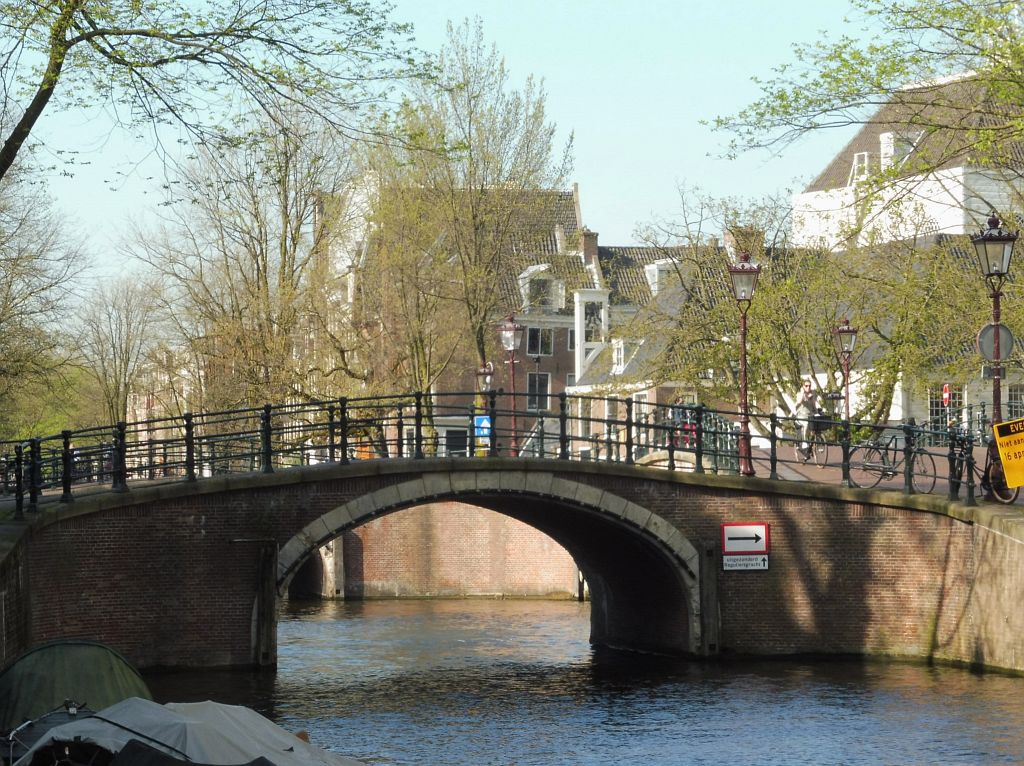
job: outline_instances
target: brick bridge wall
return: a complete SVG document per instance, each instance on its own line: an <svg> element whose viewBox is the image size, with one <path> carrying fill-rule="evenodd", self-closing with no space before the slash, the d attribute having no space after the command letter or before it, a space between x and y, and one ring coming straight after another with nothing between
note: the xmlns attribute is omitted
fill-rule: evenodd
<svg viewBox="0 0 1024 766"><path fill-rule="evenodd" d="M592 638L597 642L632 648L715 654L851 653L914 656L1024 670L1024 611L1017 606L1024 587L1024 520L1018 510L989 506L967 508L935 498L631 467L501 459L484 461L436 460L303 468L275 474L226 477L112 494L47 509L0 566L3 663L34 643L61 637L87 637L109 643L141 667L270 665L275 660L273 598L315 547L375 516L428 501L470 501L540 528L568 549L590 581L593 598ZM761 521L771 524L772 548L768 572L722 572L717 547L723 521Z"/></svg>

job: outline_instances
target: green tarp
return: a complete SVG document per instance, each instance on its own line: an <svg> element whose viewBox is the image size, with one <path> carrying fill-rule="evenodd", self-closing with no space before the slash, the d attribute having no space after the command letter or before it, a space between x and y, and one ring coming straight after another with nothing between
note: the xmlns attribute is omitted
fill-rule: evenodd
<svg viewBox="0 0 1024 766"><path fill-rule="evenodd" d="M40 645L25 653L0 673L0 732L7 732L28 720L32 720L61 706L69 699L93 710L100 710L129 697L152 698L147 686L137 671L117 652L99 643L82 640L61 640Z"/></svg>

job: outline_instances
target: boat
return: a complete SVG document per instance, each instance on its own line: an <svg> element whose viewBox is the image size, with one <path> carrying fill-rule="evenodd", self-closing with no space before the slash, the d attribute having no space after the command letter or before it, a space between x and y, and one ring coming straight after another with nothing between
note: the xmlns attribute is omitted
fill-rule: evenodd
<svg viewBox="0 0 1024 766"><path fill-rule="evenodd" d="M176 766L180 764L202 764L264 766L362 766L362 762L321 749L279 726L250 708L213 702L173 703L162 704L139 698L129 698L88 716L50 729L13 766L51 766L55 763L98 766Z"/></svg>
<svg viewBox="0 0 1024 766"><path fill-rule="evenodd" d="M20 757L51 728L90 716L96 710L129 698L151 699L150 691L138 671L123 657L110 647L95 641L68 639L41 644L20 655L0 673L0 733L3 744L0 763L12 763Z"/></svg>

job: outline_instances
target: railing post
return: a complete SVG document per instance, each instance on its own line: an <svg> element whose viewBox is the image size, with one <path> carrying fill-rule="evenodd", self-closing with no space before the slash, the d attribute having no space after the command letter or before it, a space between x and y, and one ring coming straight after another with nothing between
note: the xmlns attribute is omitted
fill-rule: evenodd
<svg viewBox="0 0 1024 766"><path fill-rule="evenodd" d="M404 442L403 438L404 432L404 415L403 406L399 406L397 412L396 428L397 432L395 454L395 458L402 458L404 455ZM386 438L385 440L385 447L387 450Z"/></svg>
<svg viewBox="0 0 1024 766"><path fill-rule="evenodd" d="M559 459L565 460L569 459L568 411L567 394L563 391L558 395L559 401Z"/></svg>
<svg viewBox="0 0 1024 766"><path fill-rule="evenodd" d="M905 422L902 426L904 438L903 452L904 462L904 485L903 490L904 494L912 494L914 490L912 481L913 471L913 465L912 463L914 444L913 426Z"/></svg>
<svg viewBox="0 0 1024 766"><path fill-rule="evenodd" d="M39 438L32 438L29 442L29 463L28 467L29 477L29 506L28 510L34 512L38 510L38 501L41 490L41 442Z"/></svg>
<svg viewBox="0 0 1024 766"><path fill-rule="evenodd" d="M185 460L186 478L189 481L195 481L197 477L196 470L194 416L190 411L183 414L185 433L185 444L186 456Z"/></svg>
<svg viewBox="0 0 1024 766"><path fill-rule="evenodd" d="M328 456L329 462L334 463L336 460L336 429L335 414L336 410L335 405L331 404L327 406L328 424Z"/></svg>
<svg viewBox="0 0 1024 766"><path fill-rule="evenodd" d="M634 459L633 450L634 446L633 399L630 397L625 400L626 408L626 463L630 465L634 464Z"/></svg>
<svg viewBox="0 0 1024 766"><path fill-rule="evenodd" d="M669 424L665 432L667 435L667 442L666 446L668 454L668 470L672 471L676 471L675 453L677 433L678 426L673 419L668 419Z"/></svg>
<svg viewBox="0 0 1024 766"><path fill-rule="evenodd" d="M126 433L126 423L122 421L116 424L113 436L112 453L112 490L120 492L127 492L127 475L126 454L127 450Z"/></svg>
<svg viewBox="0 0 1024 766"><path fill-rule="evenodd" d="M341 453L339 462L344 465L349 464L349 445L348 440L349 420L346 396L339 399L339 409L338 428L340 435L339 449Z"/></svg>
<svg viewBox="0 0 1024 766"><path fill-rule="evenodd" d="M544 410L539 410L536 424L537 436L537 443L538 447L537 452L537 457L541 458L545 458L545 425Z"/></svg>
<svg viewBox="0 0 1024 766"><path fill-rule="evenodd" d="M265 404L261 414L261 468L263 473L271 473L274 471L272 462L273 458L272 445L272 424L271 420L272 404Z"/></svg>
<svg viewBox="0 0 1024 766"><path fill-rule="evenodd" d="M488 457L495 457L498 455L497 442L497 410L496 403L498 391L491 389L488 393L488 415L490 422L490 431L489 440Z"/></svg>
<svg viewBox="0 0 1024 766"><path fill-rule="evenodd" d="M843 419L843 431L841 441L841 466L842 480L845 486L849 487L853 486L850 475L851 434L851 424L849 420Z"/></svg>
<svg viewBox="0 0 1024 766"><path fill-rule="evenodd" d="M967 444L966 448L967 454L966 466L965 470L967 482L967 492L965 500L965 505L972 506L978 505L975 493L975 484L974 480L975 472L974 447L973 434L969 433L967 437Z"/></svg>
<svg viewBox="0 0 1024 766"><path fill-rule="evenodd" d="M21 521L25 519L24 510L24 465L23 446L18 443L15 448L15 519Z"/></svg>
<svg viewBox="0 0 1024 766"><path fill-rule="evenodd" d="M69 430L62 430L62 489L61 502L72 502L72 492L73 469L74 463L71 445L71 438L72 432Z"/></svg>
<svg viewBox="0 0 1024 766"><path fill-rule="evenodd" d="M705 473L703 462L704 448L704 406L699 404L693 409L695 421L695 428L694 432L695 440L695 473Z"/></svg>
<svg viewBox="0 0 1024 766"><path fill-rule="evenodd" d="M604 420L605 428L606 456L607 462L613 462L612 438L613 422L609 415L609 402L613 400L613 397L605 397L605 416ZM619 458L617 448L615 451L615 459Z"/></svg>
<svg viewBox="0 0 1024 766"><path fill-rule="evenodd" d="M424 459L423 444L423 393L418 391L414 395L415 406L414 415L414 426L415 430L414 443L414 459Z"/></svg>
<svg viewBox="0 0 1024 766"><path fill-rule="evenodd" d="M773 411L770 415L770 432L769 436L770 448L770 469L769 478L775 480L779 479L777 469L778 455L777 450L778 438L777 434L778 424L778 417L777 413Z"/></svg>
<svg viewBox="0 0 1024 766"><path fill-rule="evenodd" d="M952 501L959 499L960 480L956 479L956 450L957 430L951 425L948 426L948 483L949 487L948 494L948 499Z"/></svg>

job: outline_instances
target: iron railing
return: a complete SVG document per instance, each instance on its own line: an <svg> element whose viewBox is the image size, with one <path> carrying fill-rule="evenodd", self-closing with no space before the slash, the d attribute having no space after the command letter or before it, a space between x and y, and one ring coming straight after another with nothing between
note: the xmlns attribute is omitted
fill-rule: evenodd
<svg viewBox="0 0 1024 766"><path fill-rule="evenodd" d="M77 430L0 444L0 474L3 494L14 500L15 518L36 510L44 497L70 502L76 494L101 488L119 493L142 483L195 480L221 474L261 471L267 473L304 465L387 459L530 457L546 459L640 463L693 472L738 473L738 412L701 406L654 404L629 398L559 395L550 398L551 409L538 410L538 398L493 390L482 393L416 393L377 397L358 397L177 416ZM877 425L818 418L829 456L811 468L803 458L800 421L772 414L763 418L765 433L753 435L753 457L758 477L779 480L818 481L851 485L850 460L861 442L895 439L898 450L926 449L934 455L936 481L935 488L955 499L962 481L953 482L954 449L962 449L965 439L981 446L986 424L967 411L953 413L948 423ZM916 485L909 470L902 476L886 475L879 485L914 493ZM967 498L973 500L973 486L967 485Z"/></svg>

